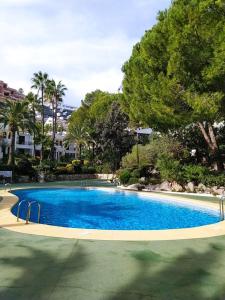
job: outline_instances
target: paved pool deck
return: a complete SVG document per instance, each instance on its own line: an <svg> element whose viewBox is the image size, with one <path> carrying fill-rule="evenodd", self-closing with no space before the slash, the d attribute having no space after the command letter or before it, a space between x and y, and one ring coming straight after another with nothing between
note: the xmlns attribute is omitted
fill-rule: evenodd
<svg viewBox="0 0 225 300"><path fill-rule="evenodd" d="M103 241L76 240L27 235L13 232L0 228L0 300L114 300L220 300L225 299L225 237L192 240L172 241L137 242Z"/></svg>

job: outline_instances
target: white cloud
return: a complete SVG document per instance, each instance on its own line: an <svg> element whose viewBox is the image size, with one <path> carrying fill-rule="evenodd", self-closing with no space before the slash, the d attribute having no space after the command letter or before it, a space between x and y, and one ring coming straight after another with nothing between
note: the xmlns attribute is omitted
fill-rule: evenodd
<svg viewBox="0 0 225 300"><path fill-rule="evenodd" d="M128 6L127 15L118 11L112 0L104 4L105 10L101 11L101 4L104 0L83 1L77 0L67 0L63 2L58 0L0 0L0 31L1 41L0 54L1 60L0 79L5 80L11 86L17 88L21 87L28 91L32 74L40 69L47 72L56 79L63 80L69 89L66 101L72 104L78 104L85 94L97 88L110 91L117 91L122 79L121 65L129 58L133 46L148 27L146 21L151 14L145 9L139 8L137 13L135 8L150 3L155 7L157 0L145 0L122 0L121 5ZM147 15L145 22L140 18Z"/></svg>
<svg viewBox="0 0 225 300"><path fill-rule="evenodd" d="M44 3L44 0L1 0L0 5L3 6L8 6L15 5L20 6L25 5L29 5L33 4L31 5L38 3Z"/></svg>

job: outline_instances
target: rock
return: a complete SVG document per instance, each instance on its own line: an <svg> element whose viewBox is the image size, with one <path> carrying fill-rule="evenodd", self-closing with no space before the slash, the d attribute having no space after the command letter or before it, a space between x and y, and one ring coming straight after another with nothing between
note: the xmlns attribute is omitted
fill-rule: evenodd
<svg viewBox="0 0 225 300"><path fill-rule="evenodd" d="M204 184L200 183L197 188L197 191L202 192L204 193L206 189L206 186Z"/></svg>
<svg viewBox="0 0 225 300"><path fill-rule="evenodd" d="M193 182L189 182L185 187L187 191L187 192L194 193L195 191L195 186Z"/></svg>
<svg viewBox="0 0 225 300"><path fill-rule="evenodd" d="M172 191L177 192L183 192L183 187L179 184L177 182L173 182L172 185Z"/></svg>
<svg viewBox="0 0 225 300"><path fill-rule="evenodd" d="M210 194L211 193L211 189L210 188L206 188L205 191L206 194Z"/></svg>
<svg viewBox="0 0 225 300"><path fill-rule="evenodd" d="M144 185L137 183L138 184L133 184L128 186L127 188L131 190L138 190L139 191L144 189L146 187Z"/></svg>
<svg viewBox="0 0 225 300"><path fill-rule="evenodd" d="M163 191L171 191L171 184L167 181L165 181L161 183L160 186L160 190Z"/></svg>
<svg viewBox="0 0 225 300"><path fill-rule="evenodd" d="M151 191L160 191L160 185L158 184L154 185L150 184L144 188L146 188L146 190Z"/></svg>
<svg viewBox="0 0 225 300"><path fill-rule="evenodd" d="M221 188L213 187L211 190L211 194L216 195L214 196L219 195L223 195L224 193L224 189L222 186Z"/></svg>
<svg viewBox="0 0 225 300"><path fill-rule="evenodd" d="M141 177L139 180L139 183L143 184L142 183L144 184L146 182L146 178L145 177Z"/></svg>

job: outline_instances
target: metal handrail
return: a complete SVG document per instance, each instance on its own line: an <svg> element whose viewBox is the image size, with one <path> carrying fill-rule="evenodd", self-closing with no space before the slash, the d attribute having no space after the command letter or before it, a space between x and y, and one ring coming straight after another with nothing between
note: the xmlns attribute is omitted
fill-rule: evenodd
<svg viewBox="0 0 225 300"><path fill-rule="evenodd" d="M31 203L26 200L22 200L18 205L17 212L17 222L19 222L19 221L20 207L22 203L27 202L28 202L28 207L29 205Z"/></svg>
<svg viewBox="0 0 225 300"><path fill-rule="evenodd" d="M223 192L223 194L220 198L219 204L220 216L220 220L223 221L224 219L224 207L225 195Z"/></svg>
<svg viewBox="0 0 225 300"><path fill-rule="evenodd" d="M33 202L29 202L27 215L26 218L26 224L28 224L30 219L32 205L36 203L38 206L38 223L40 223L40 216L41 208L40 203L39 203L36 201L31 201Z"/></svg>

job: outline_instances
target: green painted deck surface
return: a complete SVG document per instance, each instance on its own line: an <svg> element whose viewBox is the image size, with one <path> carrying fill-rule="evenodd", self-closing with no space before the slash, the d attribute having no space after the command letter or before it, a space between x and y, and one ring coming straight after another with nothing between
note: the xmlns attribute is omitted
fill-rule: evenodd
<svg viewBox="0 0 225 300"><path fill-rule="evenodd" d="M151 242L126 242L75 240L60 239L26 235L11 232L0 228L0 300L43 300L70 300L74 299L83 300L105 299L110 300L144 300L151 299L176 300L225 299L225 237L198 240Z"/></svg>
<svg viewBox="0 0 225 300"><path fill-rule="evenodd" d="M225 300L225 237L220 237L207 239L176 241L132 242L108 241L70 240L18 234L4 229L0 229L0 300L109 300ZM74 182L65 184L74 187Z"/></svg>

